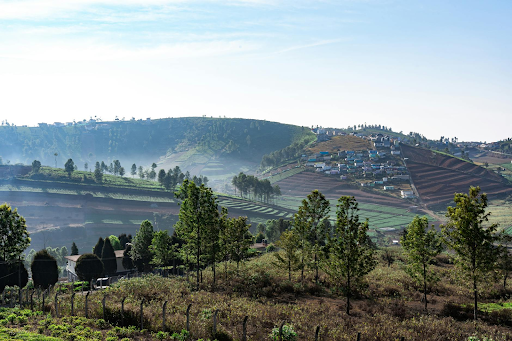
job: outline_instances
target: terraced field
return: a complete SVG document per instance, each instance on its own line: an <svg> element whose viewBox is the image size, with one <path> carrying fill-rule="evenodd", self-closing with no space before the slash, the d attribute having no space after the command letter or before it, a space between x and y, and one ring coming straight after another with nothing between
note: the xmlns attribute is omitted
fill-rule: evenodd
<svg viewBox="0 0 512 341"><path fill-rule="evenodd" d="M503 177L480 166L451 157L438 154L426 149L418 148L406 145L401 145L403 157L408 159L406 163L414 184L423 202L428 205L443 203L447 203L453 200L454 193L467 193L470 186L480 186L483 192L487 193L491 198L495 197L504 196L512 194L512 188Z"/></svg>
<svg viewBox="0 0 512 341"><path fill-rule="evenodd" d="M343 195L354 196L358 202L385 205L404 208L408 208L410 205L407 201L394 197L381 195L377 193L363 191L353 186L340 181L337 176L330 176L309 172L302 172L283 179L277 182L283 195L302 198L305 198L312 190L317 189L321 192L328 198L336 200Z"/></svg>
<svg viewBox="0 0 512 341"><path fill-rule="evenodd" d="M401 229L410 223L416 214L417 213L411 213L407 208L399 207L393 207L384 205L361 202L359 202L359 213L361 221L368 218L370 227L371 229L375 229L383 231L393 231ZM301 204L302 198L289 196L285 196L279 200L279 204L292 210L296 211ZM334 222L336 218L336 209L337 199L331 199L330 220Z"/></svg>

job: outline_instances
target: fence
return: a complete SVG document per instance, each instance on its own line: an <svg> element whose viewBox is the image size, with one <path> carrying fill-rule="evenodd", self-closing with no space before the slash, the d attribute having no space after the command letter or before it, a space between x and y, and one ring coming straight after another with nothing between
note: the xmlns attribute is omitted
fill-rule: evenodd
<svg viewBox="0 0 512 341"><path fill-rule="evenodd" d="M37 289L5 289L1 296L3 306L13 307L18 306L22 308L49 313L57 318L68 316L82 316L86 318L100 318L113 324L124 327L135 326L141 329L149 329L155 332L159 331L180 330L185 329L190 333L194 321L191 313L192 303L182 307L173 307L175 324L170 323L168 301L165 301L157 307L144 299L137 301L130 299L129 305L131 309L126 309L128 297L116 300L101 291L83 291L83 287L77 287L79 291L70 293L63 289L64 285L57 284L45 290ZM220 312L217 308L211 315L212 322L210 331L213 338L217 335L220 321ZM247 324L250 317L246 315L240 323L241 331L237 337L243 341L247 341ZM151 323L145 316L145 310L159 311L159 323ZM325 340L321 333L321 326L316 326L308 338L314 337L314 341ZM278 331L278 340L283 340L284 335L283 328L287 321L281 321ZM358 341L362 341L361 332L353 338ZM404 341L405 337L399 337L394 340ZM116 278L110 280L109 284L120 279Z"/></svg>

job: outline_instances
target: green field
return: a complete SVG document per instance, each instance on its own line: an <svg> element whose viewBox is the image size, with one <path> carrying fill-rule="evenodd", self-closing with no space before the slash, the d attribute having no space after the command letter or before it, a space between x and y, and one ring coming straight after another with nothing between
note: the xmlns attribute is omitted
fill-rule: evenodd
<svg viewBox="0 0 512 341"><path fill-rule="evenodd" d="M406 209L381 205L365 203L359 203L359 210L360 219L363 220L367 218L369 219L370 228L386 228L401 229L411 222L415 216L415 214L408 212ZM283 197L279 199L278 204L284 207L297 210L303 199L296 197L283 196ZM332 221L335 221L336 217L336 208L337 200L331 200L331 210L329 216Z"/></svg>

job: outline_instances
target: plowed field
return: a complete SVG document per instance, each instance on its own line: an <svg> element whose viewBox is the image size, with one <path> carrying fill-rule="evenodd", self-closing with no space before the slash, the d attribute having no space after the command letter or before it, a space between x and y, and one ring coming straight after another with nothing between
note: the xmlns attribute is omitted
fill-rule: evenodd
<svg viewBox="0 0 512 341"><path fill-rule="evenodd" d="M381 195L367 192L360 190L342 182L336 178L320 174L308 172L302 172L277 182L283 195L305 198L313 190L317 189L329 199L337 199L343 195L354 196L358 202L362 202L401 207L407 208L410 204L400 199Z"/></svg>
<svg viewBox="0 0 512 341"><path fill-rule="evenodd" d="M491 197L495 196L512 194L512 188L505 179L495 173L477 165L452 157L439 154L426 149L413 147L406 145L401 145L403 157L408 159L406 163L413 182L423 202L428 205L433 204L449 202L453 199L455 193L467 193L470 186L480 186L483 192L486 193Z"/></svg>

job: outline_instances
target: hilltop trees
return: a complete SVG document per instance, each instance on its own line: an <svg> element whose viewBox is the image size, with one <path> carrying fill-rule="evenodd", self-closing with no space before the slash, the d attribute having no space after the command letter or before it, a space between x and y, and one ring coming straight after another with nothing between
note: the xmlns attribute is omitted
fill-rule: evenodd
<svg viewBox="0 0 512 341"><path fill-rule="evenodd" d="M410 276L418 282L422 284L424 297L425 310L427 310L427 285L435 282L437 278L434 272L429 271L429 267L434 258L442 251L442 244L441 237L434 228L428 228L428 218L416 216L404 231L401 239L401 243L405 252L408 262L407 271Z"/></svg>
<svg viewBox="0 0 512 341"><path fill-rule="evenodd" d="M443 239L447 246L455 252L455 265L471 284L474 302L474 319L477 320L478 302L478 286L490 274L494 267L500 250L495 244L499 241L499 237L496 233L497 228L497 224L492 224L488 226L483 226L488 220L490 213L486 213L487 203L487 194L480 194L480 187L470 187L469 194L461 193L455 194L454 200L456 207L448 207L446 215L449 220L447 224L442 226Z"/></svg>

